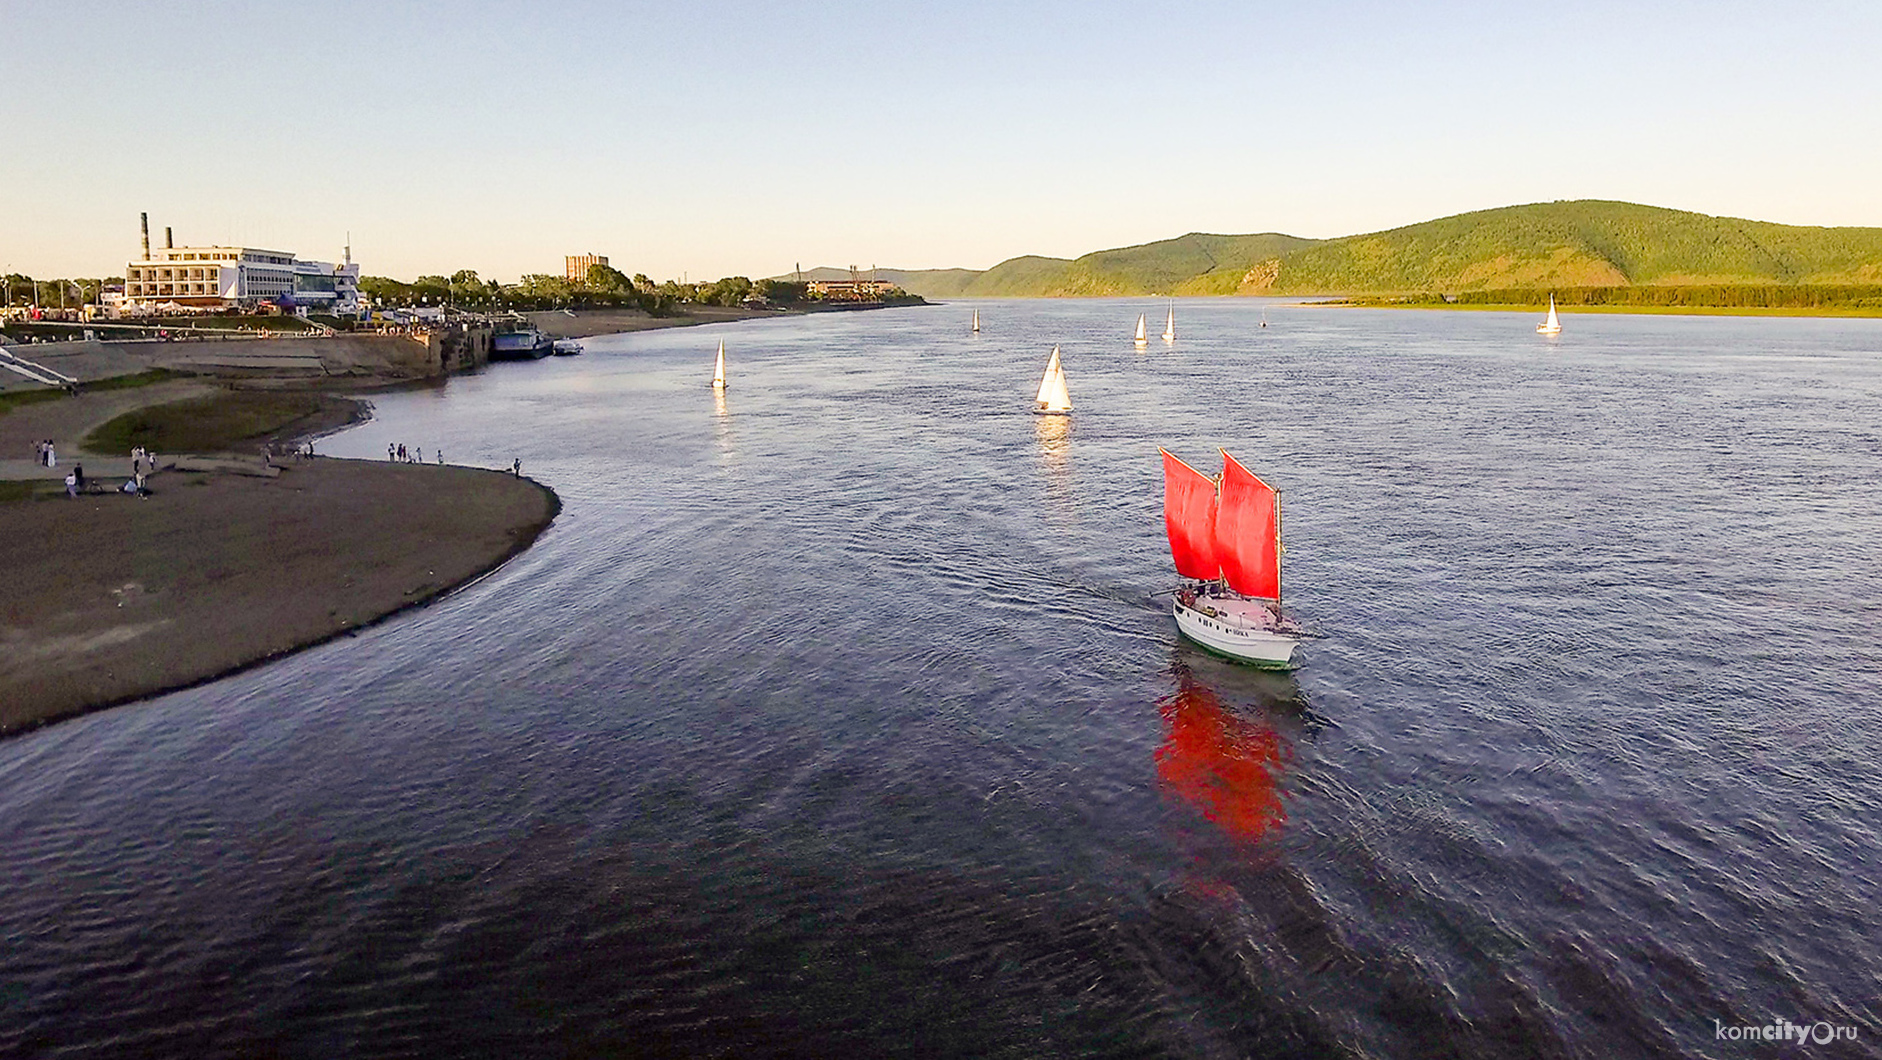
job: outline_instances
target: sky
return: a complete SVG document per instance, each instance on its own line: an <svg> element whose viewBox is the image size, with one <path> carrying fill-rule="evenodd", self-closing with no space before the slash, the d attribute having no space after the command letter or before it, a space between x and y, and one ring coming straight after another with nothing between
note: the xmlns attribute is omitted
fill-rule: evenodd
<svg viewBox="0 0 1882 1060"><path fill-rule="evenodd" d="M1199 231L1329 237L1384 229L1475 209L1559 199L1615 199L1789 224L1882 226L1882 5L1873 0L1793 3L1160 2L848 3L327 2L318 4L0 0L0 269L45 277L118 275L137 252L139 211L182 244L238 243L335 261L348 238L366 273L407 279L471 268L487 279L561 272L563 254L602 253L624 272L660 279L779 275L800 265L985 268L1022 253L1067 257Z"/></svg>

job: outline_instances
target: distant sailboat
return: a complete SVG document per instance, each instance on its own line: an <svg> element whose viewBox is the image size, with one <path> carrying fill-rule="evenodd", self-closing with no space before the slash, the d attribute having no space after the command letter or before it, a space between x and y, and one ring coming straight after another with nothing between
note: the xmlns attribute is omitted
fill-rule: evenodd
<svg viewBox="0 0 1882 1060"><path fill-rule="evenodd" d="M1163 340L1167 343L1174 343L1176 336L1174 317L1174 305L1173 302L1169 309L1166 323L1166 327L1162 335Z"/></svg>
<svg viewBox="0 0 1882 1060"><path fill-rule="evenodd" d="M725 355L724 340L722 339L719 345L714 375L712 381L712 388L719 391L726 389L725 368Z"/></svg>
<svg viewBox="0 0 1882 1060"><path fill-rule="evenodd" d="M1055 344L1036 397L1036 412L1043 414L1068 414L1073 409L1061 361L1060 348Z"/></svg>
<svg viewBox="0 0 1882 1060"><path fill-rule="evenodd" d="M1139 347L1147 346L1147 320L1145 314L1140 314L1136 329L1134 340L1134 344Z"/></svg>
<svg viewBox="0 0 1882 1060"><path fill-rule="evenodd" d="M1260 327L1265 328L1269 326L1266 316L1266 311L1264 305L1261 315Z"/></svg>
<svg viewBox="0 0 1882 1060"><path fill-rule="evenodd" d="M1551 293L1549 308L1546 320L1536 326L1537 333L1547 335L1560 335L1562 328L1557 313L1553 297Z"/></svg>
<svg viewBox="0 0 1882 1060"><path fill-rule="evenodd" d="M978 333L982 330L977 309L973 311L971 332Z"/></svg>

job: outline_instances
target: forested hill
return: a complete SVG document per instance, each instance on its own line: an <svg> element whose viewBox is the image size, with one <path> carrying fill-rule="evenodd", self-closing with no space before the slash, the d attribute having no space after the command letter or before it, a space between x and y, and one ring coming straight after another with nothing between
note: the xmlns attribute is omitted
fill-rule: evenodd
<svg viewBox="0 0 1882 1060"><path fill-rule="evenodd" d="M1011 259L982 272L964 270L882 271L911 292L931 297L1187 294L1371 294L1644 285L1814 284L1882 284L1882 228L1826 228L1790 226L1611 201L1581 200L1508 207L1457 215L1386 231L1317 241L1279 234L1221 235L1193 233L1166 241L1092 253L1073 260L1029 256Z"/></svg>

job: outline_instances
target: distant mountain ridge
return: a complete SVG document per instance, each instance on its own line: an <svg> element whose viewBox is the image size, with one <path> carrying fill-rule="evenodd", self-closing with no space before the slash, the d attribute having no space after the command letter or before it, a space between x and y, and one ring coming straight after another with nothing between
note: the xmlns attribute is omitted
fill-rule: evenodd
<svg viewBox="0 0 1882 1060"><path fill-rule="evenodd" d="M1792 226L1605 200L1576 200L1513 206L1460 214L1379 232L1322 240L1271 233L1244 236L1195 233L1142 245L1093 252L1072 260L1033 256L1014 257L989 269L877 270L875 274L923 297L1051 297L1226 294L1378 295L1522 288L1716 284L1882 284L1882 228ZM806 278L848 278L848 270L822 269L806 273Z"/></svg>

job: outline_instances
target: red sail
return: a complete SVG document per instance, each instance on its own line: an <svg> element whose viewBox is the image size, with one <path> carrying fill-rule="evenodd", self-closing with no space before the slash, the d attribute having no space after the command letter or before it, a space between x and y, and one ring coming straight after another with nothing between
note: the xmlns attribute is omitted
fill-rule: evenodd
<svg viewBox="0 0 1882 1060"><path fill-rule="evenodd" d="M1280 591L1280 553L1277 492L1223 451L1224 468L1219 509L1215 524L1216 551L1228 586L1244 596L1278 600Z"/></svg>
<svg viewBox="0 0 1882 1060"><path fill-rule="evenodd" d="M1164 514L1168 539L1177 571L1182 577L1209 580L1217 579L1220 570L1215 542L1216 488L1214 481L1160 448L1164 463L1165 481Z"/></svg>

